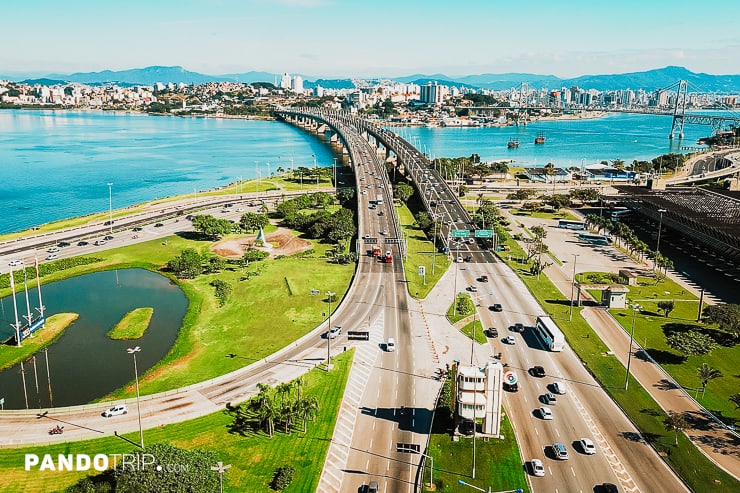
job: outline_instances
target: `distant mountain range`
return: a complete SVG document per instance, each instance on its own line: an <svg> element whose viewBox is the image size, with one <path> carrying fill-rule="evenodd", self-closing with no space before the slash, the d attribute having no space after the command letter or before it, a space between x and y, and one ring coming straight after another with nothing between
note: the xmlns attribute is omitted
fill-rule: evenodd
<svg viewBox="0 0 740 493"><path fill-rule="evenodd" d="M564 79L555 76L524 73L484 74L454 77L441 74L416 74L404 77L388 78L400 82L422 84L433 82L446 85L502 90L513 88L526 81L530 88L543 88L556 89L574 86L586 89L606 90L623 89L642 89L649 91L669 87L681 79L688 80L690 92L712 92L735 93L740 92L740 75L716 75L692 72L683 67L669 66L664 68L646 71L620 74L586 75L574 78ZM235 74L211 75L188 71L179 66L152 66L143 68L120 71L106 71L66 74L49 74L36 78L0 75L0 79L6 79L23 82L46 84L73 82L95 85L115 83L119 85L152 85L157 82L195 84L226 81L250 83L257 82L274 82L281 75L265 72L253 71ZM311 88L317 85L327 88L349 88L354 87L350 79L310 79L304 76L304 87Z"/></svg>

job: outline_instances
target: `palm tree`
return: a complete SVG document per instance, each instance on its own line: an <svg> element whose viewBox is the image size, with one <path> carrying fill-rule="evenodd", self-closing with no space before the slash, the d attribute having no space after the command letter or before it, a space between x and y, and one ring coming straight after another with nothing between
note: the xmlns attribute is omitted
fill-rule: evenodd
<svg viewBox="0 0 740 493"><path fill-rule="evenodd" d="M709 366L705 363L702 363L701 367L697 367L697 375L700 380L702 384L702 397L703 399L706 387L711 380L722 377L724 375L717 369Z"/></svg>
<svg viewBox="0 0 740 493"><path fill-rule="evenodd" d="M303 431L305 434L307 427L307 420L310 419L313 421L318 413L319 408L319 404L318 399L314 396L308 396L305 398L300 400L297 404L296 412L298 416L300 416L303 421Z"/></svg>
<svg viewBox="0 0 740 493"><path fill-rule="evenodd" d="M729 396L729 400L735 405L735 410L740 409L740 393L736 393Z"/></svg>
<svg viewBox="0 0 740 493"><path fill-rule="evenodd" d="M259 392L251 402L251 406L256 412L260 420L261 425L265 426L265 428L269 436L272 437L273 433L273 426L275 418L279 415L277 407L275 404L273 394L273 389L269 384L258 383L257 386Z"/></svg>
<svg viewBox="0 0 740 493"><path fill-rule="evenodd" d="M685 419L682 414L669 411L668 416L664 419L664 423L666 431L675 431L675 445L678 445L677 437L679 431L684 429L689 425Z"/></svg>

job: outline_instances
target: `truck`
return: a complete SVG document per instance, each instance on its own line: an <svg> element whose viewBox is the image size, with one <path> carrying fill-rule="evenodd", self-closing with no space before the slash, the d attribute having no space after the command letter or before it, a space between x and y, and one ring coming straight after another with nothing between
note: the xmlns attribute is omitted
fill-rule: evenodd
<svg viewBox="0 0 740 493"><path fill-rule="evenodd" d="M376 205L383 205L383 198L382 194L378 194L375 201Z"/></svg>
<svg viewBox="0 0 740 493"><path fill-rule="evenodd" d="M371 256L376 257L380 257L381 251L381 250L379 246L373 246L371 252Z"/></svg>
<svg viewBox="0 0 740 493"><path fill-rule="evenodd" d="M392 263L392 254L390 250L389 250L385 252L384 261L386 263Z"/></svg>

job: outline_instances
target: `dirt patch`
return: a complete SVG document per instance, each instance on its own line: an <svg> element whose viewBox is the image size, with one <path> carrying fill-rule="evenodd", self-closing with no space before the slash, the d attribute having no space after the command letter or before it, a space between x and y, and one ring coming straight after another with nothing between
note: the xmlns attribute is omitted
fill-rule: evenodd
<svg viewBox="0 0 740 493"><path fill-rule="evenodd" d="M272 245L272 248L257 247L261 250L269 251L271 257L275 257L281 255L290 255L308 250L312 247L311 242L294 236L289 229L283 228L279 228L274 232L266 235L266 242ZM216 254L228 258L241 258L246 251L253 247L256 239L256 235L245 236L222 241L215 244L211 247L211 251Z"/></svg>

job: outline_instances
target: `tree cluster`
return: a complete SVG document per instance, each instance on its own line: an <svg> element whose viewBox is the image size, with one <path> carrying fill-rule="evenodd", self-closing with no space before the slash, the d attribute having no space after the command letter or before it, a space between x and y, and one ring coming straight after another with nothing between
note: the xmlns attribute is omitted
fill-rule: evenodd
<svg viewBox="0 0 740 493"><path fill-rule="evenodd" d="M276 209L276 213L283 218L284 225L302 232L312 238L320 239L333 243L340 243L349 239L356 234L356 228L354 222L354 214L350 209L342 208L333 213L326 210L321 210L311 213L304 212L304 209L312 207L323 207L333 203L333 196L322 192L303 196L280 203Z"/></svg>
<svg viewBox="0 0 740 493"><path fill-rule="evenodd" d="M210 215L197 215L192 218L192 223L195 230L205 236L215 241L220 239L221 237L231 233L233 229L233 223L226 219L220 219Z"/></svg>
<svg viewBox="0 0 740 493"><path fill-rule="evenodd" d="M233 432L243 434L255 430L263 430L271 438L279 426L285 433L291 433L297 421L302 421L304 434L305 433L308 420L314 420L318 414L319 408L319 402L315 396L305 395L305 382L301 377L291 382L279 384L275 387L261 383L257 385L259 393L247 402L234 407L230 406L226 409L235 417L230 427Z"/></svg>
<svg viewBox="0 0 740 493"><path fill-rule="evenodd" d="M209 273L217 273L226 267L226 260L219 256L209 253L200 254L194 249L191 248L182 250L179 255L168 261L167 268L173 272L179 279L193 279L199 275Z"/></svg>

